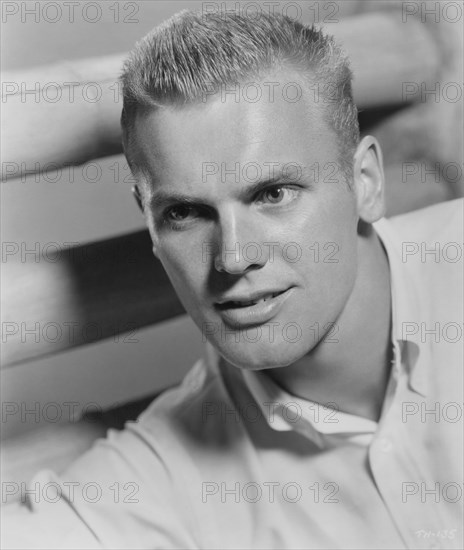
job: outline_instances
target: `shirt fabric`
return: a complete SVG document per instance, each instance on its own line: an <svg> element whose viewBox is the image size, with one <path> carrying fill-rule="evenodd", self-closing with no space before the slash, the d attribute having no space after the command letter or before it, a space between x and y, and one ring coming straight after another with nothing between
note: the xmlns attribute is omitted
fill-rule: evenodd
<svg viewBox="0 0 464 550"><path fill-rule="evenodd" d="M40 472L29 485L37 490L22 504L7 505L2 524L3 548L343 548L347 549L438 548L462 549L463 436L462 432L463 344L462 254L463 202L458 199L373 224L387 252L391 274L393 366L379 422L357 417L289 395L260 372L246 372L225 364L210 345L179 386L166 391L122 431L112 430L59 476L49 471Z"/></svg>

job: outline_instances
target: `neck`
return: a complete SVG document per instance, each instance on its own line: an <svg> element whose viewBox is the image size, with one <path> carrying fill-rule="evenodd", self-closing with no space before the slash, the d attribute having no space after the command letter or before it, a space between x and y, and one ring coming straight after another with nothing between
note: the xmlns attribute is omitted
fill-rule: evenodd
<svg viewBox="0 0 464 550"><path fill-rule="evenodd" d="M359 265L355 285L345 307L336 322L338 332L334 336L339 342L321 342L306 355L295 363L286 367L266 370L266 374L287 391L292 394L322 404L335 403L338 410L375 420L379 418L389 376L392 356L391 341L391 305L390 274L387 255L373 228L369 226L366 234L358 237L358 251Z"/></svg>

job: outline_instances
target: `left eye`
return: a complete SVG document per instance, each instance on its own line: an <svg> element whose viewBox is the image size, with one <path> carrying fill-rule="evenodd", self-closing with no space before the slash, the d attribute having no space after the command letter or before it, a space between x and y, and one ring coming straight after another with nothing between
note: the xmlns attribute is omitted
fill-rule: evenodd
<svg viewBox="0 0 464 550"><path fill-rule="evenodd" d="M262 201L267 203L276 204L286 201L292 200L297 193L296 189L281 186L277 187L270 188L264 191L261 196L262 197Z"/></svg>

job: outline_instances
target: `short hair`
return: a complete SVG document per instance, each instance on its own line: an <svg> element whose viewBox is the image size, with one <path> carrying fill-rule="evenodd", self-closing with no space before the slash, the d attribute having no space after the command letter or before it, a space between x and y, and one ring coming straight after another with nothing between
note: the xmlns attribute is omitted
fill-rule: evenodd
<svg viewBox="0 0 464 550"><path fill-rule="evenodd" d="M124 64L122 75L123 107L121 121L125 154L132 171L138 171L130 153L134 123L138 110L166 106L182 106L198 102L215 87L233 85L251 77L255 78L275 69L284 68L297 69L307 87L317 85L317 102L323 107L325 119L336 135L342 172L350 180L352 175L353 155L359 140L359 128L356 108L352 94L352 75L347 58L331 36L324 34L313 26L306 26L284 15L260 13L259 17L226 11L222 13L205 13L183 10L155 28L137 43Z"/></svg>

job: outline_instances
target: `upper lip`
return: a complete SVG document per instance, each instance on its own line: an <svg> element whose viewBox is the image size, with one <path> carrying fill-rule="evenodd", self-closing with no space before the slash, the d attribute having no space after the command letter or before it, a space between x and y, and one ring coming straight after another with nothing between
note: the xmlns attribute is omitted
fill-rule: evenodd
<svg viewBox="0 0 464 550"><path fill-rule="evenodd" d="M246 302L257 301L267 296L275 294L279 294L284 292L288 289L275 289L263 290L252 292L245 294L239 294L229 295L225 296L216 302L216 304L221 305L231 302Z"/></svg>

